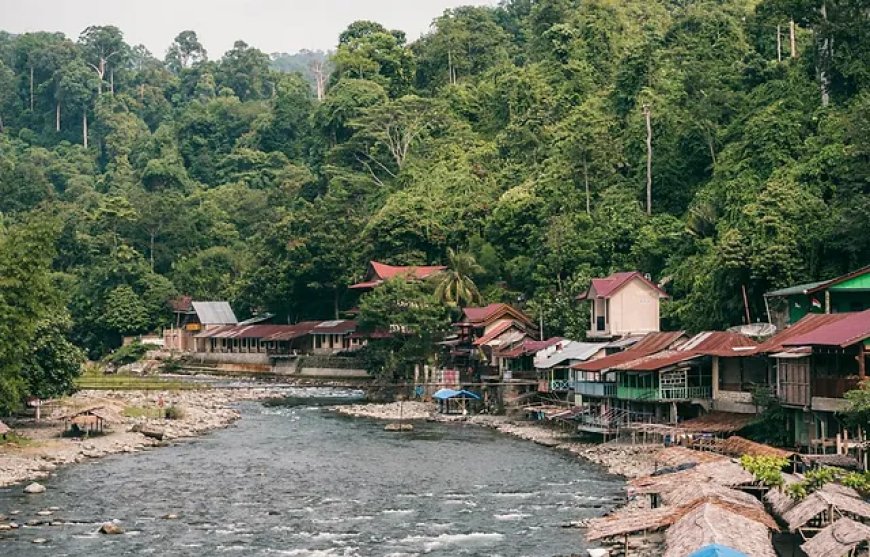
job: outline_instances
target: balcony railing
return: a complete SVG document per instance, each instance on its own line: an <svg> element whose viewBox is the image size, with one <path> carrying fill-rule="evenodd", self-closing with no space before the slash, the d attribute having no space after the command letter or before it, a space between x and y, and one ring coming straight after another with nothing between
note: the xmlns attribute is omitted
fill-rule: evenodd
<svg viewBox="0 0 870 557"><path fill-rule="evenodd" d="M657 401L669 401L699 399L708 399L712 397L712 386L696 386L692 387L682 386L672 386L656 388L646 388L618 386L616 396L621 399Z"/></svg>
<svg viewBox="0 0 870 557"><path fill-rule="evenodd" d="M551 392L562 392L570 390L572 385L570 381L566 380L551 380L549 387Z"/></svg>
<svg viewBox="0 0 870 557"><path fill-rule="evenodd" d="M573 383L573 388L576 394L588 396L605 397L611 397L616 396L616 383L577 381Z"/></svg>

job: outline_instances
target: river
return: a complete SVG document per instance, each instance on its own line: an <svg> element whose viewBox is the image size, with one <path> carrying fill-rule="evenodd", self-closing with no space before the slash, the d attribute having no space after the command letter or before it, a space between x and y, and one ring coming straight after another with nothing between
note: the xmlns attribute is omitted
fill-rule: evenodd
<svg viewBox="0 0 870 557"><path fill-rule="evenodd" d="M475 426L420 423L412 433L387 433L381 423L341 417L317 407L241 405L243 416L233 427L178 445L130 455L120 455L62 469L45 484L49 490L43 495L25 496L19 486L0 489L0 512L23 524L35 519L61 522L0 533L0 555L11 556L225 555L367 556L454 555L543 556L579 554L587 547L579 530L561 527L565 523L602 514L620 502L623 483L595 466L542 447ZM118 520L127 533L117 537L96 533L103 521ZM51 516L38 516L36 512L58 507ZM170 513L178 514L176 521L160 518ZM37 537L48 540L42 545L31 543Z"/></svg>

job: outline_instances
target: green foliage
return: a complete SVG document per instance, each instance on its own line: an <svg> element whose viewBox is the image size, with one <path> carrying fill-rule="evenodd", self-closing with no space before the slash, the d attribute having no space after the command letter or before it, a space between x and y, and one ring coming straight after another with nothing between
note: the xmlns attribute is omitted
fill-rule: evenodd
<svg viewBox="0 0 870 557"><path fill-rule="evenodd" d="M745 455L740 458L740 463L743 468L753 474L756 480L769 487L778 487L783 485L782 470L789 464L787 459L779 457L763 456L755 456Z"/></svg>
<svg viewBox="0 0 870 557"><path fill-rule="evenodd" d="M136 341L120 347L109 354L103 360L105 363L114 365L116 368L125 365L140 361L151 347Z"/></svg>
<svg viewBox="0 0 870 557"><path fill-rule="evenodd" d="M185 413L183 408L177 405L171 405L165 408L165 419L170 420L180 420L185 417Z"/></svg>
<svg viewBox="0 0 870 557"><path fill-rule="evenodd" d="M371 21L354 21L336 40L335 54L268 55L243 41L209 59L194 29L179 32L160 62L142 46L128 45L118 27L90 26L75 41L57 33L0 34L0 206L3 243L0 306L9 318L0 330L0 382L3 404L14 403L28 387L20 371L38 325L46 328L53 354L72 354L61 341L66 320L47 321L43 314L72 317L70 339L96 360L117 347L122 335L159 331L168 321L167 299L179 293L231 301L239 313L271 310L283 321L336 317L361 302L348 286L359 279L369 259L401 264L437 264L472 256L480 267L454 264L438 294L445 303L462 305L477 298L523 303L549 334L582 337L588 315L573 300L594 276L635 269L666 283L671 300L662 307L665 327L693 331L738 325L743 319L742 291L745 286L753 319L764 314L763 293L774 287L835 276L870 261L870 89L866 10L859 0L828 2L824 19L814 3L730 0L718 2L514 0L496 6L457 7L437 17L428 33L410 44L403 33ZM369 349L374 367L401 374L428 358L428 349L396 338ZM798 24L798 57L777 62L772 29L793 17ZM763 404L765 416L755 438L777 443L783 415L774 404ZM653 134L652 217L645 210L647 105ZM24 233L47 215L58 220L57 232ZM846 419L868 424L860 394ZM313 89L320 71L327 87L320 101ZM50 295L49 270L54 271L56 298ZM831 102L822 107L823 87Z"/></svg>

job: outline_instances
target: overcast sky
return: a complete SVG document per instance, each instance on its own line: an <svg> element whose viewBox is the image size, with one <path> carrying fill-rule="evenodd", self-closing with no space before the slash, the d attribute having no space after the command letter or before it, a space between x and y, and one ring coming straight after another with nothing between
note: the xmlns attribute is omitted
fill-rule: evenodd
<svg viewBox="0 0 870 557"><path fill-rule="evenodd" d="M303 49L329 49L334 47L339 33L352 21L366 19L377 21L392 29L402 29L411 41L429 29L432 20L448 8L464 5L496 5L498 0L152 0L134 2L129 0L0 0L0 29L13 33L33 31L61 31L74 40L87 25L116 25L124 32L126 41L132 45L143 44L158 58L162 58L172 39L182 30L194 29L212 59L219 58L238 38L266 52L293 52Z"/></svg>

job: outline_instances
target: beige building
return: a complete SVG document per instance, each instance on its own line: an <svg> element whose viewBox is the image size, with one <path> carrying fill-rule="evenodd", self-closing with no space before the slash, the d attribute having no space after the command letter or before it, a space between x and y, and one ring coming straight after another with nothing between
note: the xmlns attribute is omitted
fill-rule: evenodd
<svg viewBox="0 0 870 557"><path fill-rule="evenodd" d="M610 339L630 335L643 334L660 331L660 300L668 297L664 291L641 273L635 271L615 273L607 277L593 279L590 288L577 299L591 302L590 321L590 329L587 333L587 339Z"/></svg>

